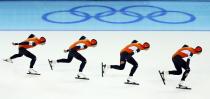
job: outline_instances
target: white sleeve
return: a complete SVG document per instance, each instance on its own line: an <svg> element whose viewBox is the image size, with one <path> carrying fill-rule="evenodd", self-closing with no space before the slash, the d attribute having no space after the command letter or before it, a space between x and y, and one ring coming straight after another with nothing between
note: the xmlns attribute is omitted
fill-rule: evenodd
<svg viewBox="0 0 210 99"><path fill-rule="evenodd" d="M84 48L85 44L83 43L79 43L75 46L79 46L82 50Z"/></svg>
<svg viewBox="0 0 210 99"><path fill-rule="evenodd" d="M137 53L137 49L139 49L135 46L132 46L128 48L130 49L135 53Z"/></svg>
<svg viewBox="0 0 210 99"><path fill-rule="evenodd" d="M29 45L32 46L33 46L34 41L33 43L33 41L29 41Z"/></svg>
<svg viewBox="0 0 210 99"><path fill-rule="evenodd" d="M188 61L186 60L191 58L190 54L192 53L188 50L184 50L180 52L187 54L188 56L183 58L183 60Z"/></svg>

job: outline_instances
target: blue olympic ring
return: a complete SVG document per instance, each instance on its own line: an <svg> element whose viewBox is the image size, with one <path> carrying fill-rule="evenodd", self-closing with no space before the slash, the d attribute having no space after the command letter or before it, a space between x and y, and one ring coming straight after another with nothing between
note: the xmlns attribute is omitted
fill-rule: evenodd
<svg viewBox="0 0 210 99"><path fill-rule="evenodd" d="M162 8L154 6L144 5L134 5L136 6L131 6L125 7L119 10L118 12L119 12L125 15L133 17L138 17L134 20L133 20L125 22L115 22L107 21L103 19L102 20L103 16L100 15L107 12L105 12L99 13L95 15L95 18L100 21L109 23L118 24L124 24L137 22L143 19L144 17L144 16L138 13L131 11L125 11L128 9L136 7L145 7L154 8L160 10L162 10L160 11L165 13L162 13L159 15L156 16L163 16L161 15L165 14L166 10ZM145 17L147 17L146 15ZM156 17L155 15L154 17Z"/></svg>
<svg viewBox="0 0 210 99"><path fill-rule="evenodd" d="M149 14L148 17L150 20L161 23L172 24L182 24L191 22L195 20L196 19L195 16L194 16L191 14L185 12L177 11L166 11L166 13L170 12L174 13L172 12L188 15L186 16L190 16L189 20L177 22L172 22L162 21L152 18L154 17L149 17L154 14L158 13L160 12L154 12Z"/></svg>
<svg viewBox="0 0 210 99"><path fill-rule="evenodd" d="M192 22L196 20L196 17L190 13L178 11L169 11L163 8L155 6L147 5L136 5L124 7L118 10L115 9L111 7L102 5L86 5L82 6L78 6L67 10L54 11L46 13L42 16L42 19L48 22L60 24L70 24L79 23L87 21L92 18L93 18L101 22L109 23L114 24L126 24L138 22L145 18L155 22L167 24L182 24ZM169 13L175 13L183 15L189 17L187 20L181 21L168 21L157 19L163 16L165 16ZM69 15L73 15L78 17L82 19L67 21L61 21L53 20L49 18L52 15L59 14L62 13L68 13ZM106 19L106 18L116 14L118 13L128 16L134 18L134 19L127 21L116 21L112 20L110 21ZM137 12L132 11L128 10L134 8L138 8L141 7L156 9L156 10L144 16L141 14ZM91 8L89 7L104 8L105 10L106 11L102 11L93 15L92 15L87 12L82 11L83 8Z"/></svg>
<svg viewBox="0 0 210 99"><path fill-rule="evenodd" d="M88 20L92 17L88 15L90 14L84 12L80 12L76 11L77 12L84 15L85 17L80 16L82 15L73 14L75 15L83 18L84 19L69 22L63 22L51 20L48 18L48 16L54 14L64 12L70 12L68 10L65 10L61 11L55 11L44 14L42 18L44 18L42 19L48 22L62 24L70 24L83 22ZM70 13L72 13L71 11Z"/></svg>

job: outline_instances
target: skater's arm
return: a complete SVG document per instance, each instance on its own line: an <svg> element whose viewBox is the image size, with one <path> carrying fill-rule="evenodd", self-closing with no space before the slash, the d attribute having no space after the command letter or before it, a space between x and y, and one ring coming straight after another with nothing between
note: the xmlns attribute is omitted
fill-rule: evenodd
<svg viewBox="0 0 210 99"><path fill-rule="evenodd" d="M36 36L34 34L30 34L28 38L32 38Z"/></svg>
<svg viewBox="0 0 210 99"><path fill-rule="evenodd" d="M190 63L190 59L189 60L188 58L186 63L188 67Z"/></svg>
<svg viewBox="0 0 210 99"><path fill-rule="evenodd" d="M29 42L22 42L17 45L29 45Z"/></svg>
<svg viewBox="0 0 210 99"><path fill-rule="evenodd" d="M140 52L140 49L135 50L138 52Z"/></svg>
<svg viewBox="0 0 210 99"><path fill-rule="evenodd" d="M79 45L74 47L70 50L73 50L84 49L88 47L85 45Z"/></svg>
<svg viewBox="0 0 210 99"><path fill-rule="evenodd" d="M69 50L74 50L75 51L81 48L78 46L76 46L74 47L73 48L64 50L65 53L71 51Z"/></svg>
<svg viewBox="0 0 210 99"><path fill-rule="evenodd" d="M80 43L76 45L73 49L77 49L75 50L82 49L86 49L87 47L88 46L83 43Z"/></svg>
<svg viewBox="0 0 210 99"><path fill-rule="evenodd" d="M85 36L81 36L79 40L83 40L87 38Z"/></svg>
<svg viewBox="0 0 210 99"><path fill-rule="evenodd" d="M30 42L26 42L16 43L11 43L14 45L28 45L35 46L36 44L36 43L29 41Z"/></svg>
<svg viewBox="0 0 210 99"><path fill-rule="evenodd" d="M72 48L70 49L72 50L76 50L80 49L80 46L76 46Z"/></svg>
<svg viewBox="0 0 210 99"><path fill-rule="evenodd" d="M19 45L19 43L16 43L12 42L12 45Z"/></svg>
<svg viewBox="0 0 210 99"><path fill-rule="evenodd" d="M135 55L133 54L140 52L140 49L137 49L137 50L131 53L131 55Z"/></svg>
<svg viewBox="0 0 210 99"><path fill-rule="evenodd" d="M85 45L80 45L76 46L70 49L64 50L64 52L69 52L71 50L78 51L76 50L87 48L87 46Z"/></svg>
<svg viewBox="0 0 210 99"><path fill-rule="evenodd" d="M69 51L69 49L65 50L64 48L64 53L70 52Z"/></svg>
<svg viewBox="0 0 210 99"><path fill-rule="evenodd" d="M190 55L186 62L189 67L190 61L190 59L193 55L193 53L190 53Z"/></svg>
<svg viewBox="0 0 210 99"><path fill-rule="evenodd" d="M83 44L84 43L80 43L78 44L72 48L64 50L65 53L70 51L73 50L71 51L76 51L80 49L84 49L87 48L87 45Z"/></svg>

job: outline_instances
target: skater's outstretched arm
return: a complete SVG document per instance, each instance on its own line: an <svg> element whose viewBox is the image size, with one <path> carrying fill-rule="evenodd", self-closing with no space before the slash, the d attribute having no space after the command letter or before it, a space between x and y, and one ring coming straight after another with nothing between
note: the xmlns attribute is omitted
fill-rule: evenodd
<svg viewBox="0 0 210 99"><path fill-rule="evenodd" d="M30 34L28 38L32 38L36 36L34 34Z"/></svg>
<svg viewBox="0 0 210 99"><path fill-rule="evenodd" d="M87 38L85 36L81 36L79 40L83 40Z"/></svg>
<svg viewBox="0 0 210 99"><path fill-rule="evenodd" d="M189 66L190 62L190 57L194 56L193 55L193 53L190 53L190 55L186 62L187 66Z"/></svg>
<svg viewBox="0 0 210 99"><path fill-rule="evenodd" d="M36 46L36 43L34 42L28 41L30 42L27 41L26 41L19 43L14 43L14 42L11 44L16 45L27 45Z"/></svg>
<svg viewBox="0 0 210 99"><path fill-rule="evenodd" d="M70 49L64 50L64 52L70 52L68 51L72 50L76 51L80 49L87 48L87 46L85 45L81 46L76 46Z"/></svg>

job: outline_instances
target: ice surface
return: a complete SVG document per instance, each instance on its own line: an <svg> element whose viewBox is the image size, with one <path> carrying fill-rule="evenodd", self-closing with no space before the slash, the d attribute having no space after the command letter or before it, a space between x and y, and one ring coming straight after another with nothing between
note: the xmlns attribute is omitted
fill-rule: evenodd
<svg viewBox="0 0 210 99"><path fill-rule="evenodd" d="M36 70L41 73L41 76L31 76L26 74L29 67L30 59L23 57L13 60L13 64L0 61L0 95L1 99L209 99L210 69L209 63L210 55L209 50L210 52L210 32L204 31L203 32L197 31L192 32L186 31L0 31L1 36L0 43L1 48L0 51L1 59L10 57L12 55L18 52L17 47L10 44L13 42L19 42L27 38L30 33L33 33L39 37L43 36L47 38L47 43L43 46L39 46L29 50L37 56L37 61L35 65ZM193 89L191 90L184 90L176 89L177 84L182 76L167 76L166 86L163 85L158 73L158 69L167 70L174 69L171 57L174 52L184 44L187 44L193 47L199 45L203 47L203 52L199 55L193 55L190 66L191 67L191 71L185 83ZM147 51L142 51L134 56L139 65L139 66L133 78L141 84L139 86L127 85L124 84L131 68L131 64L127 64L123 71L111 70L108 71L104 78L101 77L101 62L108 64L119 64L119 53L122 48L133 40L135 39L142 43L146 41L151 44L151 48ZM67 53L63 53L63 49L66 49L73 42L79 39L83 34L88 38L94 38L98 40L98 46L94 48L89 48L81 53L87 59L87 63L84 72L90 79L89 81L80 80L74 79L78 71L80 62L74 58L70 64L56 64L53 71L50 70L47 59L58 59L67 57Z"/></svg>

